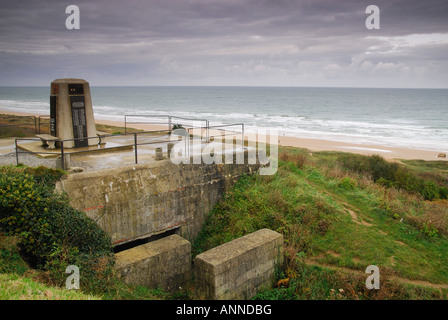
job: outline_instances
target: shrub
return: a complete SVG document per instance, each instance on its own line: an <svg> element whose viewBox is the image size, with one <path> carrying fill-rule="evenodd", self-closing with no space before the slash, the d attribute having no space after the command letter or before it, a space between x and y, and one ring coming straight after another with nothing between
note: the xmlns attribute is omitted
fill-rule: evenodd
<svg viewBox="0 0 448 320"><path fill-rule="evenodd" d="M113 271L111 267L112 262L106 263L110 268L98 268L98 273L93 272L93 268L104 259L111 262L113 257L110 238L94 221L81 212L69 206L66 196L54 192L55 183L64 173L60 170L55 170L43 167L35 168L15 168L10 166L0 168L1 177L0 184L0 229L10 236L16 236L20 239L19 246L27 261L34 267L49 270L55 277L58 284L63 284L61 277L65 277L65 268L71 264L75 264L82 270L81 277L85 282L94 281L100 278L111 278Z"/></svg>
<svg viewBox="0 0 448 320"><path fill-rule="evenodd" d="M445 183L443 178L436 174L422 173L418 174L397 163L387 161L379 155L374 155L370 157L350 154L346 155L341 155L338 160L344 168L358 173L362 173L370 175L373 181L387 187L393 187L405 190L412 193L419 194L426 200L432 201L439 198L444 199L448 199L448 188L443 185Z"/></svg>
<svg viewBox="0 0 448 320"><path fill-rule="evenodd" d="M355 180L350 178L351 177L345 177L343 178L342 178L339 184L339 186L347 190L353 190L356 186L356 182Z"/></svg>
<svg viewBox="0 0 448 320"><path fill-rule="evenodd" d="M434 237L438 235L438 230L430 223L432 222L424 222L421 229L421 232L426 235L430 237Z"/></svg>
<svg viewBox="0 0 448 320"><path fill-rule="evenodd" d="M429 200L431 201L438 198L439 196L439 189L437 185L432 181L424 181L426 182L422 182L422 186L421 191L420 191L423 196L425 200Z"/></svg>
<svg viewBox="0 0 448 320"><path fill-rule="evenodd" d="M440 199L448 199L448 188L446 187L441 187L439 190L439 195Z"/></svg>

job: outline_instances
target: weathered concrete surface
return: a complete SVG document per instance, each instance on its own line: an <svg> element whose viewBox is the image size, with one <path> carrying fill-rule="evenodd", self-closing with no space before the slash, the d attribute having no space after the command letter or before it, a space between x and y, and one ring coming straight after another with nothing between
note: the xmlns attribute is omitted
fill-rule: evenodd
<svg viewBox="0 0 448 320"><path fill-rule="evenodd" d="M267 229L262 229L255 232L222 245L214 248L199 255L195 258L194 267L196 287L199 298L219 300L224 299L249 299L255 295L263 286L268 286L272 285L274 278L274 271L275 265L283 263L283 236L277 232Z"/></svg>
<svg viewBox="0 0 448 320"><path fill-rule="evenodd" d="M169 160L163 160L151 163L135 165L97 171L72 174L68 175L57 184L57 190L64 191L68 194L71 205L80 210L84 210L88 216L94 219L102 229L110 235L114 244L119 244L161 233L176 228L180 228L180 235L189 240L193 240L200 230L207 215L225 191L229 189L239 177L246 173L250 173L258 169L258 165L238 164L183 164L175 165Z"/></svg>
<svg viewBox="0 0 448 320"><path fill-rule="evenodd" d="M120 252L115 255L116 259L115 267L118 275L126 284L139 285L154 289L161 288L166 291L173 292L185 287L191 275L191 247L190 242L177 235L171 235L155 241Z"/></svg>

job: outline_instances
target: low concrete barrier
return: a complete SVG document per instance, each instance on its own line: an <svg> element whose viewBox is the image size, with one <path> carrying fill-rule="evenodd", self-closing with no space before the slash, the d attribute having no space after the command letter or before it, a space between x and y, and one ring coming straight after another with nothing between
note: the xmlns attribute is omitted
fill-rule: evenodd
<svg viewBox="0 0 448 320"><path fill-rule="evenodd" d="M177 235L172 235L118 253L115 255L116 259L116 268L118 276L127 284L146 286L154 289L161 288L169 292L179 291L179 287L185 287L191 275L191 247L190 242Z"/></svg>
<svg viewBox="0 0 448 320"><path fill-rule="evenodd" d="M255 232L219 246L200 254L196 257L194 262L195 278L198 298L218 300L225 299L249 299L255 295L262 287L272 285L274 280L274 270L276 265L283 263L283 236L277 232L267 229L262 229Z"/></svg>

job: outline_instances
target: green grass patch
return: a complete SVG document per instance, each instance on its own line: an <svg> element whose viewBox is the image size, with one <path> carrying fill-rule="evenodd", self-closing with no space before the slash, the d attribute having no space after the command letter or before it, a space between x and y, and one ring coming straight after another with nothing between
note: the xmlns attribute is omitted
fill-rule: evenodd
<svg viewBox="0 0 448 320"><path fill-rule="evenodd" d="M420 175L413 169L397 167L376 157L369 157L332 152L315 153L311 156L304 150L280 147L278 172L272 176L244 176L235 186L215 207L207 219L202 231L193 244L194 255L261 228L269 228L284 235L285 263L277 274L277 280L288 279L288 285L264 291L256 298L295 299L439 299L444 297L438 288L411 286L411 281L424 281L436 284L448 284L447 225L448 209L443 201L430 201L420 192L397 185L385 185L380 178L400 180L400 174L394 177L394 173L405 173L425 183L433 182L440 186L441 177ZM368 265L378 265L381 271L387 275L404 279L403 283L385 280L386 289L375 293L365 288L365 270ZM344 275L326 267L354 270L356 275Z"/></svg>
<svg viewBox="0 0 448 320"><path fill-rule="evenodd" d="M63 288L60 288L43 284L27 277L20 276L13 273L11 274L0 274L0 300L100 300L100 297L75 290L67 290Z"/></svg>

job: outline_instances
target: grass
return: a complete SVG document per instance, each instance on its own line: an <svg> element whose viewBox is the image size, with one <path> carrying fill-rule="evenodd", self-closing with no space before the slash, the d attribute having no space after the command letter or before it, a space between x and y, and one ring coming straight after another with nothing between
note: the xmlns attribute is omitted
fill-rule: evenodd
<svg viewBox="0 0 448 320"><path fill-rule="evenodd" d="M12 273L8 274L0 274L0 300L99 300L100 297L85 294L76 290L68 290L61 288L46 285L29 278Z"/></svg>
<svg viewBox="0 0 448 320"><path fill-rule="evenodd" d="M446 299L448 290L448 237L448 208L446 200L426 201L418 194L376 183L364 172L349 170L343 167L343 153L326 152L309 154L304 150L289 148L280 148L279 169L274 176L248 176L241 178L232 192L226 195L210 214L201 233L193 244L194 255L243 235L265 227L284 234L285 264L276 278L289 285L273 288L260 294L257 298L310 299ZM382 276L383 289L371 291L366 289L364 283L367 277L365 270L368 265L378 265ZM413 175L428 171L428 166L406 166ZM431 176L423 179L436 178L443 183L445 174L432 172ZM363 156L352 155L354 161L364 161ZM430 164L430 169L442 166L439 164Z"/></svg>
<svg viewBox="0 0 448 320"><path fill-rule="evenodd" d="M0 138L10 138L15 137L20 138L27 137L31 137L35 136L38 125L38 119L36 119L32 116L18 116L14 115L0 114ZM96 130L104 132L111 134L119 134L127 132L127 133L142 132L143 130L136 129L132 128L127 128L119 126L114 126L102 124L96 124ZM42 118L41 120L40 133L49 133L49 118Z"/></svg>
<svg viewBox="0 0 448 320"><path fill-rule="evenodd" d="M27 264L23 260L17 248L18 241L17 237L6 237L0 233L0 274L5 273L14 273L19 275L23 275L29 268Z"/></svg>
<svg viewBox="0 0 448 320"><path fill-rule="evenodd" d="M7 237L0 233L0 300L97 300L101 298L74 290L67 290L59 288L47 283L48 279L45 273L30 269L26 262L22 258L17 247L18 237Z"/></svg>
<svg viewBox="0 0 448 320"><path fill-rule="evenodd" d="M33 269L24 261L18 249L17 245L18 241L17 237L5 236L0 232L0 300L166 300L184 298L188 298L188 296L179 296L167 293L159 289L150 289L140 286L127 285L121 282L117 279L112 289L107 292L95 294L88 293L82 288L79 290L68 290L64 287L59 286L55 284L48 271Z"/></svg>
<svg viewBox="0 0 448 320"><path fill-rule="evenodd" d="M20 116L1 114L0 117L0 138L19 137L19 138L33 136L36 134L37 121L35 125L35 118L31 116ZM41 125L41 129L44 131L48 131L48 125Z"/></svg>
<svg viewBox="0 0 448 320"><path fill-rule="evenodd" d="M105 132L111 134L122 134L126 132L129 133L142 132L143 130L136 129L127 127L125 131L125 127L114 126L101 124L96 124L96 129L99 131Z"/></svg>
<svg viewBox="0 0 448 320"><path fill-rule="evenodd" d="M435 161L415 160L402 160L400 161L412 167L417 171L435 173L440 173L448 175L448 161Z"/></svg>

